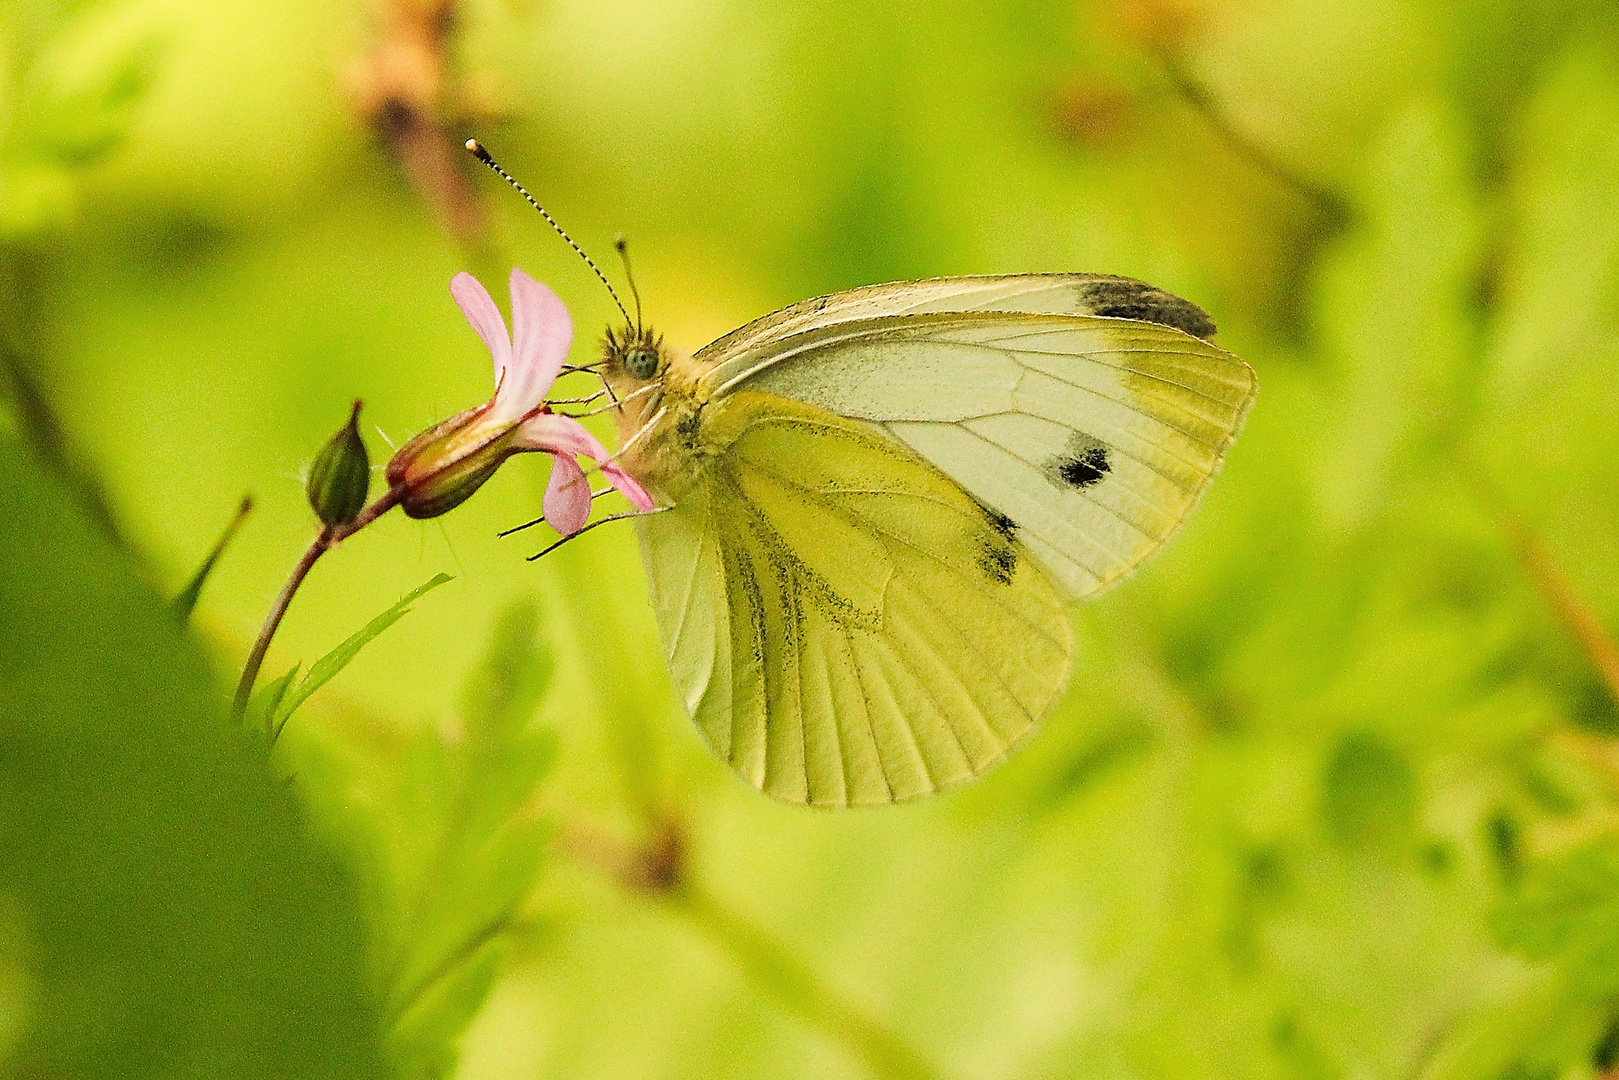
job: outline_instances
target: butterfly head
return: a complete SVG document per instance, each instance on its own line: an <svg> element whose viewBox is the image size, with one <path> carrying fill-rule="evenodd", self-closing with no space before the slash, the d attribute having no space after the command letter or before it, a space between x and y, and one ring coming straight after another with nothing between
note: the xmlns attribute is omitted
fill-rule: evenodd
<svg viewBox="0 0 1619 1080"><path fill-rule="evenodd" d="M624 381L638 383L652 382L660 378L667 364L667 357L661 339L650 330L626 326L618 333L609 327L604 340L604 374L609 382Z"/></svg>

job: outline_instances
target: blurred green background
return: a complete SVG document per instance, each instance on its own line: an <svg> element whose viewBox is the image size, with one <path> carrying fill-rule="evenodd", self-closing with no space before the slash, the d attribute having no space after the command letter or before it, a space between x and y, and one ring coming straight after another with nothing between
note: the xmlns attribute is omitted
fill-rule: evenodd
<svg viewBox="0 0 1619 1080"><path fill-rule="evenodd" d="M1590 1077L1619 1064L1619 653L1619 327L1619 12L1609 0L1124 0L1120 3L376 0L371 3L0 0L0 334L5 370L0 730L0 1076L919 1077ZM576 319L575 363L589 360L612 309L599 285L529 208L457 149L476 134L605 265L616 232L628 234L650 323L687 349L797 298L875 281L956 273L1090 270L1138 276L1201 303L1261 378L1260 402L1213 490L1172 546L1121 587L1074 612L1082 647L1067 699L1016 758L969 788L901 808L830 815L771 803L707 755L671 693L631 532L602 528L531 565L543 537L495 535L538 514L544 459L518 458L455 514L425 523L390 515L319 563L269 655L267 678L312 661L436 572L454 574L295 715L273 753L229 734L224 702L267 606L313 531L300 476L360 396L372 455L490 394L488 357L447 294L452 273L475 270L502 304L512 264L555 286ZM247 491L256 509L206 585L188 635L162 606L191 576Z"/></svg>

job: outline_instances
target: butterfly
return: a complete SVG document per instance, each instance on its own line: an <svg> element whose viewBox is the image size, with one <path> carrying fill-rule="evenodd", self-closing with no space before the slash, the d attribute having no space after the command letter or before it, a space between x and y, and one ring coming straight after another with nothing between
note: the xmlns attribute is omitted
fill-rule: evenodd
<svg viewBox="0 0 1619 1080"><path fill-rule="evenodd" d="M898 803L964 782L993 767L1029 736L1063 691L1074 650L1066 606L1124 578L1181 524L1217 471L1257 395L1257 378L1247 363L1210 343L1215 323L1194 303L1131 278L1092 274L964 276L866 286L801 302L751 322L688 356L674 349L627 311L606 276L550 214L473 139L466 149L519 192L599 278L626 319L622 331L608 330L596 371L612 399L621 445L609 464L648 512L566 522L569 537L619 517L634 517L672 678L707 745L753 786L785 802L831 807Z"/></svg>
<svg viewBox="0 0 1619 1080"><path fill-rule="evenodd" d="M662 508L636 518L657 620L674 683L710 749L752 785L785 802L831 807L901 802L972 779L1003 759L1030 735L1064 690L1074 648L1067 606L1124 578L1176 530L1214 476L1256 396L1257 379L1248 364L1208 342L1215 325L1197 305L1138 281L1106 275L1063 274L939 278L868 286L809 300L758 319L687 356L637 322L607 333L599 371L617 403L621 465Z"/></svg>

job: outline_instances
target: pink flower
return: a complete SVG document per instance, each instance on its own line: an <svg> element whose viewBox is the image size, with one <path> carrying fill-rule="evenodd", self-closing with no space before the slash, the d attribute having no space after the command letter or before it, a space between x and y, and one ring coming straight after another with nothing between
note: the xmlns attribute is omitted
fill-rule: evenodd
<svg viewBox="0 0 1619 1080"><path fill-rule="evenodd" d="M577 456L587 456L600 465L602 474L640 511L652 510L653 500L634 478L610 460L609 452L576 419L552 413L544 400L562 369L572 338L571 318L561 300L548 288L514 267L510 280L513 332L510 338L499 310L484 287L467 272L452 278L451 293L493 357L496 391L489 403L454 416L418 435L397 452L386 469L390 485L401 492L400 503L410 517L437 517L465 500L513 453L536 450L553 455L553 465L543 504L546 521L565 536L583 528L591 509L591 493Z"/></svg>

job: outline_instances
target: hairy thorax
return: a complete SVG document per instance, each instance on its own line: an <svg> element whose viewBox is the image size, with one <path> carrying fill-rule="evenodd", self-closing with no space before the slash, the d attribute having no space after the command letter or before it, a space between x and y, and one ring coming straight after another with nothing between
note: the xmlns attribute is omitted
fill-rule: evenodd
<svg viewBox="0 0 1619 1080"><path fill-rule="evenodd" d="M638 339L659 352L658 370L649 378L635 378L626 367L623 358L630 341L609 337L603 375L615 399L624 404L614 412L619 430L620 463L664 506L675 503L704 477L714 454L722 449L703 438L704 418L710 404L699 380L704 368L685 354L667 348L645 331Z"/></svg>

